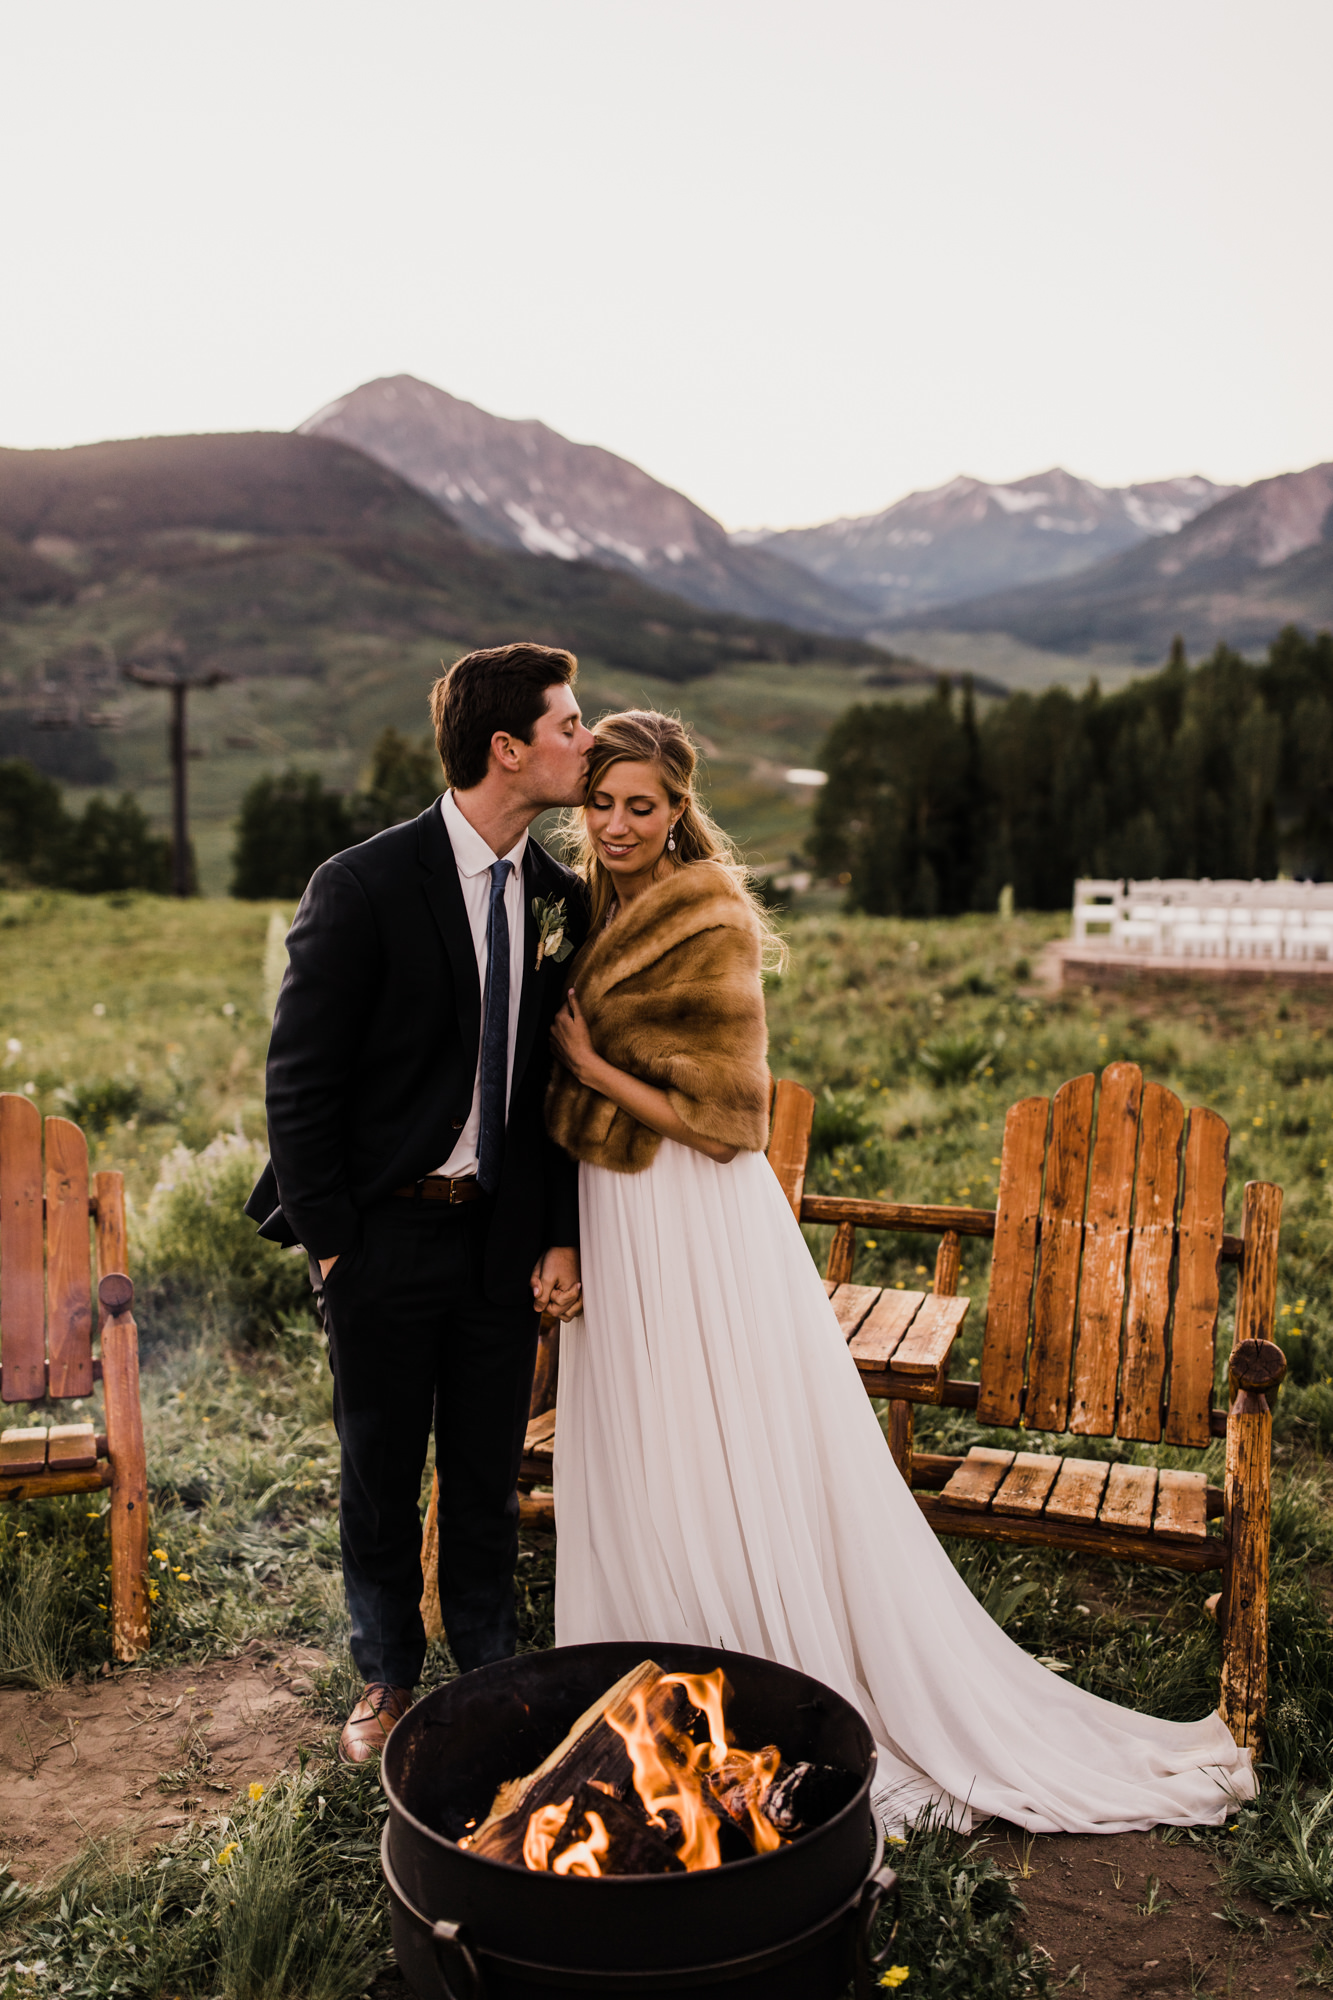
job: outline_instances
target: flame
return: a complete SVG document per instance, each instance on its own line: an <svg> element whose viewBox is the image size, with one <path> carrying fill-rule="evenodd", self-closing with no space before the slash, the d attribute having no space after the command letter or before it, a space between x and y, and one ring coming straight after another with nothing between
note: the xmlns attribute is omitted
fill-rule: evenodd
<svg viewBox="0 0 1333 2000"><path fill-rule="evenodd" d="M548 1868L550 1851L563 1826L572 1802L572 1795L559 1804L550 1804L535 1811L529 1819L525 1832L523 1847L523 1858L528 1870L544 1871Z"/></svg>
<svg viewBox="0 0 1333 2000"><path fill-rule="evenodd" d="M651 1824L667 1838L681 1863L690 1872L721 1866L719 1831L724 1818L744 1829L757 1853L772 1852L786 1842L762 1811L763 1800L780 1767L781 1752L773 1745L753 1753L737 1748L724 1716L730 1691L721 1668L707 1674L667 1674L650 1689L637 1688L617 1714L607 1710L605 1720L627 1746L635 1792ZM564 1825L573 1799L535 1810L526 1827L523 1854L527 1868L560 1874L599 1875L611 1842L601 1815L588 1812L589 1836L550 1860L551 1850ZM700 1744L660 1714L650 1719L650 1703L660 1710L662 1689L680 1688L707 1724L707 1739Z"/></svg>
<svg viewBox="0 0 1333 2000"><path fill-rule="evenodd" d="M560 1875L595 1877L601 1875L600 1857L608 1852L610 1841L603 1819L597 1812L589 1810L585 1815L590 1831L587 1839L570 1845L552 1862L550 1872Z"/></svg>

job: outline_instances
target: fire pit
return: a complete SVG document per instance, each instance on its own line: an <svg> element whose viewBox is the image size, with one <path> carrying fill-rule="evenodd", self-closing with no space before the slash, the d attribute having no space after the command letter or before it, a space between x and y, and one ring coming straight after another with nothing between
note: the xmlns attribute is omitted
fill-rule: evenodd
<svg viewBox="0 0 1333 2000"><path fill-rule="evenodd" d="M809 1676L748 1656L690 1647L636 1644L558 1648L481 1668L425 1697L394 1730L383 1757L382 1778L390 1809L382 1846L399 1966L422 2000L545 2000L560 1991L608 2000L653 1995L656 2000L837 2000L855 1971L860 1991L871 1992L869 1935L875 1912L893 1882L868 1802L875 1753L868 1728L850 1704ZM541 1765L591 1707L649 1654L669 1674L703 1675L722 1668L732 1693L727 1719L739 1744L780 1746L785 1767L804 1762L846 1772L849 1797L821 1823L772 1849L719 1865L591 1876L501 1860L461 1844L487 1825L498 1791Z"/></svg>

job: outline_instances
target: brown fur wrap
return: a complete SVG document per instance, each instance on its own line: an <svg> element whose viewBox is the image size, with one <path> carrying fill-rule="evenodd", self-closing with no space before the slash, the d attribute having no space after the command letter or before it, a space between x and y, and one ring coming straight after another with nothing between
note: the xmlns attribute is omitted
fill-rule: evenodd
<svg viewBox="0 0 1333 2000"><path fill-rule="evenodd" d="M767 1036L761 974L761 929L754 910L726 867L701 860L682 867L651 887L583 946L569 972L598 1054L611 1064L664 1090L679 1116L698 1136L743 1150L762 1151L767 1143L770 1081L766 1062ZM575 1158L621 1173L641 1173L656 1157L662 1138L555 1062L546 1102L547 1130Z"/></svg>

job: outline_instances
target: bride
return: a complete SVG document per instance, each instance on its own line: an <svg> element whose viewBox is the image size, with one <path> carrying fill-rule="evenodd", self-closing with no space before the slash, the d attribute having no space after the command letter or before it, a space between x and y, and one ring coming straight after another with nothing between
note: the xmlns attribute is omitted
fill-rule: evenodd
<svg viewBox="0 0 1333 2000"><path fill-rule="evenodd" d="M551 1037L556 1057L547 1110L549 1131L579 1162L584 1310L563 1332L556 1453L557 1644L636 1639L697 1643L764 1656L817 1677L859 1707L878 1744L876 1807L896 1827L931 1807L965 1829L973 1814L997 1814L1032 1831L1111 1832L1168 1824L1215 1823L1255 1788L1250 1762L1216 1712L1188 1725L1137 1714L1071 1685L1030 1658L984 1613L923 1518L893 1462L804 1241L764 1154L769 1098L761 962L774 941L725 839L693 794L694 754L679 721L634 710L598 724L579 839L593 922Z"/></svg>

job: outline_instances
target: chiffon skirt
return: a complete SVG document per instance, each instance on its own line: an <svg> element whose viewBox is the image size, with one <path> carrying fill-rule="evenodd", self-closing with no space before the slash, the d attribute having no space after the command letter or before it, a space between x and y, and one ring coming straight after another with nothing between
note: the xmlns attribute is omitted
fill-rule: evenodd
<svg viewBox="0 0 1333 2000"><path fill-rule="evenodd" d="M765 1158L743 1153L725 1167L665 1140L650 1170L630 1177L583 1164L579 1172L585 1313L562 1333L555 1481L558 1537L556 1642L694 1642L766 1657L819 1678L861 1710L878 1744L876 1804L887 1825L898 1828L931 1807L962 1829L977 1815L999 1815L1032 1831L1114 1832L1165 1824L1214 1823L1255 1790L1250 1751L1239 1749L1216 1712L1186 1724L1141 1715L1083 1691L1035 1662L990 1619L954 1569L896 1469L798 1227Z"/></svg>

